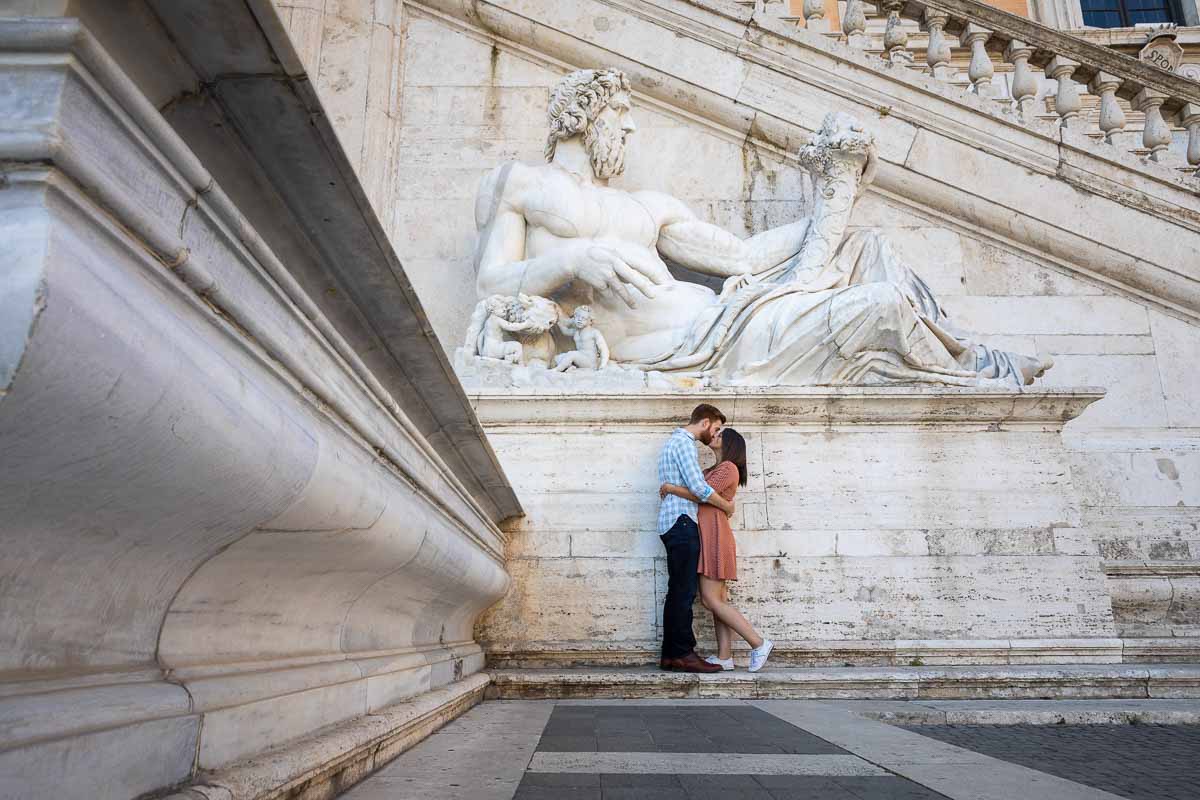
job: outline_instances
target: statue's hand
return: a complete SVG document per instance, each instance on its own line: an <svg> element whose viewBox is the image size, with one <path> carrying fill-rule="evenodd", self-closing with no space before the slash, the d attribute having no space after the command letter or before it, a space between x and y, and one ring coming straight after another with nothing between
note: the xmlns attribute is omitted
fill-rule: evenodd
<svg viewBox="0 0 1200 800"><path fill-rule="evenodd" d="M739 274L726 279L723 284L722 291L720 296L723 298L730 296L745 287L757 282L757 278L749 274Z"/></svg>
<svg viewBox="0 0 1200 800"><path fill-rule="evenodd" d="M664 270L656 269L648 263L652 259L638 259L635 253L624 251L609 245L591 242L581 243L576 246L571 262L573 276L597 290L615 293L631 307L637 307L638 301L629 287L634 287L647 297L655 296L654 284L665 282Z"/></svg>

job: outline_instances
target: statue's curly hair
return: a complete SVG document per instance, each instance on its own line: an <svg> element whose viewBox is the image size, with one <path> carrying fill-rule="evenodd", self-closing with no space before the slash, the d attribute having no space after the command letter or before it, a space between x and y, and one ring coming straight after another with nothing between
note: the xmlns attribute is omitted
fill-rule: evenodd
<svg viewBox="0 0 1200 800"><path fill-rule="evenodd" d="M548 162L553 159L558 142L585 131L591 119L606 107L614 95L622 91L629 92L631 87L627 76L620 70L609 68L597 70L587 69L574 71L563 78L556 86L551 95L548 107L548 117L550 129L545 147L545 157Z"/></svg>

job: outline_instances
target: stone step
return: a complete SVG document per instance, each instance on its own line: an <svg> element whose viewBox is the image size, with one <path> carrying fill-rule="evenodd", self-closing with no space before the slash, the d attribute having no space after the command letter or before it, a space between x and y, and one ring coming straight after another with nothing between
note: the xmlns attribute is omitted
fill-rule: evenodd
<svg viewBox="0 0 1200 800"><path fill-rule="evenodd" d="M486 694L487 699L585 698L703 698L915 700L920 699L1170 699L1200 698L1200 664L1106 665L1010 665L958 667L869 667L772 669L753 674L742 669L709 675L670 673L653 668L503 669L489 670L491 681Z"/></svg>

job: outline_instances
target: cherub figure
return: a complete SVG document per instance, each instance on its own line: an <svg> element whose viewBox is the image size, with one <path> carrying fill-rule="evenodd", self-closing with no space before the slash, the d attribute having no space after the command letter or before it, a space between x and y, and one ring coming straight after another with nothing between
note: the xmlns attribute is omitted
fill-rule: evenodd
<svg viewBox="0 0 1200 800"><path fill-rule="evenodd" d="M514 299L500 295L493 295L480 302L472 316L465 345L469 354L520 364L524 362L524 348L520 342L504 339L504 332L517 333L528 331L534 327L532 323L524 319L521 304Z"/></svg>
<svg viewBox="0 0 1200 800"><path fill-rule="evenodd" d="M609 363L609 349L606 341L600 331L594 327L592 309L586 305L579 305L571 317L563 317L558 324L560 330L566 335L573 337L576 349L556 356L554 369L561 372L573 367L597 370L603 370Z"/></svg>

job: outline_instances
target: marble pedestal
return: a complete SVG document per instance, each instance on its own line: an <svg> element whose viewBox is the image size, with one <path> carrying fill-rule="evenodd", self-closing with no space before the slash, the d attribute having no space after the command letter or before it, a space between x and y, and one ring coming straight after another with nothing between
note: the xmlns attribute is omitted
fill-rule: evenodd
<svg viewBox="0 0 1200 800"><path fill-rule="evenodd" d="M956 664L1120 662L1105 574L1094 543L1080 521L1078 495L1060 433L1062 425L1104 394L1091 388L1012 392L898 387L744 391L706 394L587 395L490 393L473 396L477 412L529 515L509 528L508 565L515 582L506 597L483 617L476 632L493 665L519 667L643 663L656 659L666 575L663 547L656 534L656 456L666 436L701 399L718 405L749 441L751 480L739 493L733 525L738 541L740 580L732 586L732 598L760 630L777 641L776 664ZM705 647L711 640L711 619L697 603L698 633Z"/></svg>

